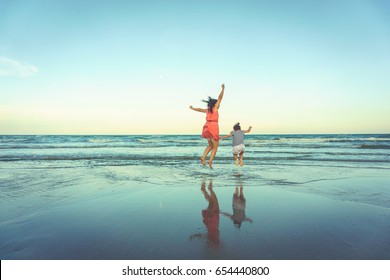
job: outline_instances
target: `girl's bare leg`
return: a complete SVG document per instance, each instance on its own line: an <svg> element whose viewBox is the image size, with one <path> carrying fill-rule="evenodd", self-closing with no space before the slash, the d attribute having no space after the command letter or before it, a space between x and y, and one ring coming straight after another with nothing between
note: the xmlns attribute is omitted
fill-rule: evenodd
<svg viewBox="0 0 390 280"><path fill-rule="evenodd" d="M212 163L214 159L218 149L219 141L215 140L216 139L211 139L212 145L211 155L209 160L208 162L211 169L212 167Z"/></svg>
<svg viewBox="0 0 390 280"><path fill-rule="evenodd" d="M243 164L243 156L244 152L240 152L240 165L242 168Z"/></svg>
<svg viewBox="0 0 390 280"><path fill-rule="evenodd" d="M238 158L237 154L234 154L235 165L238 166Z"/></svg>
<svg viewBox="0 0 390 280"><path fill-rule="evenodd" d="M212 143L210 138L207 138L208 144L208 145L205 149L203 156L201 157L201 161L202 165L206 166L204 165L206 165L205 160L208 154L212 149Z"/></svg>

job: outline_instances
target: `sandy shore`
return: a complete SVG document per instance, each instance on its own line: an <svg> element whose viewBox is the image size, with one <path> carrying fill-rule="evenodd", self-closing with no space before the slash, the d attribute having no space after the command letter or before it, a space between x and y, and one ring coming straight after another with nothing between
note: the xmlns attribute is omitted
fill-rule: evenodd
<svg viewBox="0 0 390 280"><path fill-rule="evenodd" d="M78 174L67 174L70 182L66 187L31 191L19 195L8 193L0 208L3 213L0 222L0 259L363 259L390 259L390 176L366 176L333 180L320 180L298 185L283 184L279 185L258 184L246 176L234 177L229 183L214 176L199 176L192 181L166 185L122 180L102 180L86 176L85 170ZM242 187L242 198L239 193ZM237 187L238 193L234 198Z"/></svg>

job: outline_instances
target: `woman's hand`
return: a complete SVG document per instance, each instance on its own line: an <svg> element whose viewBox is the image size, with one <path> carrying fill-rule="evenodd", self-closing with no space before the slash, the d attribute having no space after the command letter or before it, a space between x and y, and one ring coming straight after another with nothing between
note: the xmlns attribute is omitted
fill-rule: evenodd
<svg viewBox="0 0 390 280"><path fill-rule="evenodd" d="M193 106L192 105L188 108L193 109Z"/></svg>
<svg viewBox="0 0 390 280"><path fill-rule="evenodd" d="M223 84L221 86L223 90L225 87L225 85Z"/></svg>

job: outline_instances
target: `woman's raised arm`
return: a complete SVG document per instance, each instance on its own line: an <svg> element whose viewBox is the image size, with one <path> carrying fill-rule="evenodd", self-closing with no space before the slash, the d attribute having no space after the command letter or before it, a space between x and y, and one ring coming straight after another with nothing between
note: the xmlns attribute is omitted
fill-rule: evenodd
<svg viewBox="0 0 390 280"><path fill-rule="evenodd" d="M189 108L195 111L200 112L206 113L208 111L205 109L199 108L195 108L191 105Z"/></svg>
<svg viewBox="0 0 390 280"><path fill-rule="evenodd" d="M216 105L218 109L223 98L225 86L223 83L221 86L222 88L220 93L218 97L218 99L215 105L215 107Z"/></svg>

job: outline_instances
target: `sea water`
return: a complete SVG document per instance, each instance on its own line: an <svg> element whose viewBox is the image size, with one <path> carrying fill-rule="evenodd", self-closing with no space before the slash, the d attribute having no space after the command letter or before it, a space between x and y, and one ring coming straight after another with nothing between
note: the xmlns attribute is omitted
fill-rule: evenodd
<svg viewBox="0 0 390 280"><path fill-rule="evenodd" d="M198 164L207 142L197 135L139 135L117 136L104 135L94 136L90 135L86 136L35 135L7 136L2 135L0 139L0 163L2 168L42 168L46 167L69 168L100 166L132 166L143 165L188 168ZM245 138L246 151L245 156L245 164L249 166L274 165L286 164L291 165L306 165L380 168L390 168L390 134L338 135L259 135L247 134ZM231 145L231 139L221 140L215 164L231 164L232 160Z"/></svg>
<svg viewBox="0 0 390 280"><path fill-rule="evenodd" d="M190 180L205 173L228 179L237 172L232 156L231 139L221 140L214 164L213 174L200 166L200 158L208 142L197 135L139 135L117 136L104 135L70 136L23 135L21 136L0 136L0 174L3 178L1 185L2 189L12 188L13 182L4 183L9 174L15 171L38 169L69 168L74 169L100 167L125 167L128 171L126 180L140 180L164 184ZM275 183L284 181L289 182L294 182L294 176L290 176L286 173L275 177L278 167L287 166L293 168L306 167L306 174L315 167L344 168L351 170L355 168L384 169L390 170L390 134L336 135L261 135L247 134L245 140L246 147L244 157L245 171L244 175L253 181L260 180ZM25 180L34 180L34 175L33 171L30 178L26 177ZM130 170L142 170L142 175ZM312 180L318 179L315 175Z"/></svg>

